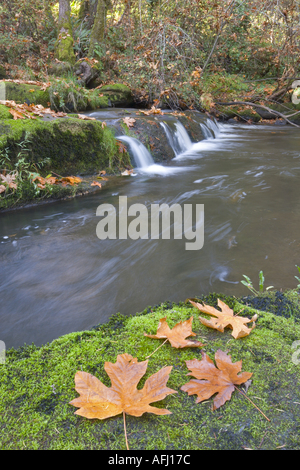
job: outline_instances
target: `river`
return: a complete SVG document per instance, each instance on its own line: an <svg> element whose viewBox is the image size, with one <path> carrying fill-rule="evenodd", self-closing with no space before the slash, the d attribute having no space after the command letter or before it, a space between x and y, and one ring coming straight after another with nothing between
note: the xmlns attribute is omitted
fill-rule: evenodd
<svg viewBox="0 0 300 470"><path fill-rule="evenodd" d="M211 292L218 292L239 296L251 293L241 282L244 274L252 279L254 286L258 289L258 272L263 269L266 287L271 285L278 289L297 287L295 264L300 264L300 200L299 196L300 160L300 131L289 126L235 125L223 124L213 139L208 132L207 139L190 145L168 165L136 169L135 176L113 178L101 191L89 196L0 214L0 338L8 348L34 343L39 346L67 333L88 329L109 319L111 315L118 312L129 315L166 300L177 301ZM139 203L149 208L153 204L204 204L204 247L197 251L186 251L186 240L152 240L119 240L99 240L95 231L100 218L96 216L97 207L102 204L110 204L117 208L120 196L127 196L128 205Z"/></svg>

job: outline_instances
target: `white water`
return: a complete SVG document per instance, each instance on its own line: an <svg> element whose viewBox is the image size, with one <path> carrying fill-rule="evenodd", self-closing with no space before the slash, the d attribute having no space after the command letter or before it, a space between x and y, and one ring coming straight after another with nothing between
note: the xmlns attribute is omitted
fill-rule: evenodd
<svg viewBox="0 0 300 470"><path fill-rule="evenodd" d="M181 170L180 168L168 167L156 164L151 154L143 144L138 139L131 137L122 135L117 137L117 139L127 143L134 159L138 172L163 175L167 175ZM169 143L174 152L176 159L186 153L193 152L195 145L199 145L199 143L193 144L185 128L179 120L172 122L172 126L165 121L159 123L164 130ZM200 125L205 141L215 139L220 136L221 131L217 123L208 118L206 123L201 123Z"/></svg>
<svg viewBox="0 0 300 470"><path fill-rule="evenodd" d="M132 137L126 136L118 136L117 139L126 142L129 146L138 169L139 168L143 168L142 169L146 168L155 164L152 156L148 150L146 148L139 140Z"/></svg>
<svg viewBox="0 0 300 470"><path fill-rule="evenodd" d="M212 129L210 129L205 125L207 124L202 123L200 124L201 130L205 139L209 139L214 138L214 136L211 130Z"/></svg>
<svg viewBox="0 0 300 470"><path fill-rule="evenodd" d="M166 134L168 141L174 152L176 156L180 155L192 147L192 143L188 134L186 130L180 121L174 122L175 130L171 129L171 127L165 121L160 123L164 130Z"/></svg>
<svg viewBox="0 0 300 470"><path fill-rule="evenodd" d="M156 164L155 163L152 156L145 146L137 139L127 136L118 136L117 139L127 143L133 156L135 162L137 166L137 170L142 173L154 174L161 175L168 175L172 174L176 172L183 171L183 168L169 167L164 166Z"/></svg>

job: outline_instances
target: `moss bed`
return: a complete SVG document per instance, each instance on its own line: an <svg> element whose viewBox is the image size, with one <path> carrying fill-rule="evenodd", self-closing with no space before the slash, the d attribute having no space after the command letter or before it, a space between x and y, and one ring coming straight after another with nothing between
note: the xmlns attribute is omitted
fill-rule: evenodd
<svg viewBox="0 0 300 470"><path fill-rule="evenodd" d="M75 117L59 118L46 121L39 119L13 120L11 115L5 106L0 105L0 152L8 151L11 167L16 164L20 150L20 143L24 142L27 135L30 142L26 144L26 161L30 162L38 167L39 163L45 159L49 160L48 164L43 165L40 174L45 177L49 174L64 176L79 176L85 179L89 176L96 175L102 170L114 174L131 167L130 155L126 152L120 153L113 131L107 127L102 127L101 121L84 121ZM17 190L5 196L0 196L0 211L23 207L28 204L37 203L82 195L92 192L96 188L91 188L90 183L84 183L71 187L64 187L60 185L51 187L51 191L43 191L36 197L34 186L28 182L18 186Z"/></svg>
<svg viewBox="0 0 300 470"><path fill-rule="evenodd" d="M126 417L129 446L131 450L185 450L300 449L300 396L299 377L300 365L296 365L293 343L300 339L300 325L299 294L295 291L238 299L215 294L199 298L214 307L219 297L237 312L244 308L243 316L250 316L258 312L257 326L248 337L236 341L231 335L231 330L227 328L223 334L201 325L198 319L200 313L187 302L176 304L168 302L157 306L148 308L143 312L127 317L117 314L106 324L96 326L89 331L75 332L61 337L41 347L32 345L6 351L6 365L0 365L0 450L16 449L83 450L126 450L122 415L102 421L85 419L73 413L77 410L68 403L79 395L74 389L74 377L77 370L88 372L100 379L105 385L110 386L110 381L104 369L104 362L115 362L118 354L128 353L142 361L164 341L146 338L143 332L156 333L159 319L166 316L170 328L179 321L194 317L193 330L198 336L193 337L205 343L203 349L212 359L219 348L230 353L233 361L243 360L242 371L253 372L252 382L246 394L271 421L267 421L237 390L229 401L218 410L212 411L212 399L196 405L196 395L189 396L179 388L189 380L185 359L201 358L201 348L173 349L168 342L155 352L149 359L147 372L140 382L139 389L148 377L166 365L173 366L167 386L179 392L152 405L169 409L172 415L160 416L146 413L140 418ZM251 307L254 301L256 308Z"/></svg>

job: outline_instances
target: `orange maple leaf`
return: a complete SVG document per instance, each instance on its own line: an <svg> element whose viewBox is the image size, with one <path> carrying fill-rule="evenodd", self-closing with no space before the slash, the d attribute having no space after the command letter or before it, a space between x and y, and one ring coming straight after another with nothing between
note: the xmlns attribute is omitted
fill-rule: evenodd
<svg viewBox="0 0 300 470"><path fill-rule="evenodd" d="M257 315L254 315L251 319L244 317L240 317L234 314L233 310L228 307L225 303L218 299L218 305L221 311L214 308L208 305L204 304L197 303L190 300L191 304L202 312L213 316L218 318L208 320L201 317L199 319L203 325L217 330L224 333L224 328L228 326L233 329L232 336L236 339L241 338L249 335L251 331L255 328L255 322L257 318ZM247 328L246 323L254 322L251 328Z"/></svg>
<svg viewBox="0 0 300 470"><path fill-rule="evenodd" d="M236 385L239 385L246 382L254 374L247 372L241 372L242 364L242 360L232 364L231 357L219 349L215 355L215 360L218 367L215 367L214 362L203 352L201 361L196 359L185 361L188 369L192 371L188 374L196 378L181 387L181 389L191 395L196 394L198 397L196 402L199 403L218 393L214 399L213 410L217 409L230 399Z"/></svg>
<svg viewBox="0 0 300 470"><path fill-rule="evenodd" d="M88 373L79 371L75 376L75 389L81 396L71 401L69 404L79 408L75 414L91 419L104 419L118 415L122 412L137 417L141 416L146 412L162 415L172 414L166 409L158 408L150 406L150 403L160 401L170 394L177 393L176 391L171 389L166 386L172 366L162 368L146 380L143 389L138 390L137 385L146 372L148 361L139 362L129 354L125 353L117 356L117 360L115 364L108 362L105 363L104 368L111 380L111 388L106 387L99 379Z"/></svg>
<svg viewBox="0 0 300 470"><path fill-rule="evenodd" d="M191 336L196 336L196 334L192 332L192 325L193 317L186 321L177 323L171 330L166 321L166 317L160 320L156 335L151 335L144 333L144 335L150 338L159 339L166 339L170 341L171 346L176 348L195 347L201 347L204 345L200 342L196 341L187 340L184 338Z"/></svg>
<svg viewBox="0 0 300 470"><path fill-rule="evenodd" d="M64 177L59 180L62 184L66 186L66 185L70 184L72 187L74 184L78 184L82 182L82 179L78 177L73 177L74 176L70 177Z"/></svg>
<svg viewBox="0 0 300 470"><path fill-rule="evenodd" d="M100 188L102 188L102 187L101 183L94 181L91 183L91 186L96 186Z"/></svg>
<svg viewBox="0 0 300 470"><path fill-rule="evenodd" d="M25 116L20 112L15 109L11 108L10 110L9 108L9 113L12 115L14 120L21 119L25 119Z"/></svg>

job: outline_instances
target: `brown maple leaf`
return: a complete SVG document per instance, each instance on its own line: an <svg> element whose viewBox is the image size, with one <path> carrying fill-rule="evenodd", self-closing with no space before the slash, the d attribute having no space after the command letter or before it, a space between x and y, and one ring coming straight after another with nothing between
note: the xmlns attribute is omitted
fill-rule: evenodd
<svg viewBox="0 0 300 470"><path fill-rule="evenodd" d="M250 334L250 333L255 327L255 322L257 318L257 315L254 315L251 319L244 317L240 317L234 314L233 310L228 307L225 303L218 299L218 305L221 311L218 310L208 305L204 304L197 303L190 300L191 304L202 312L212 316L217 317L209 320L199 317L199 319L203 325L217 330L223 333L226 326L231 327L233 331L232 336L236 339L244 337ZM247 328L246 323L254 322L251 328Z"/></svg>
<svg viewBox="0 0 300 470"><path fill-rule="evenodd" d="M136 121L134 118L126 117L122 119L124 120L123 121L127 126L128 128L133 127L134 127L134 125Z"/></svg>
<svg viewBox="0 0 300 470"><path fill-rule="evenodd" d="M217 393L214 399L213 410L217 409L230 399L236 385L240 385L250 379L253 374L248 372L241 372L242 364L242 360L232 364L231 357L219 349L215 355L216 367L208 355L202 353L203 359L200 361L196 359L186 361L186 365L191 372L188 374L196 378L181 387L181 389L191 395L196 394L198 397L196 401L198 403L208 399L213 395Z"/></svg>
<svg viewBox="0 0 300 470"><path fill-rule="evenodd" d="M146 380L143 389L138 390L137 385L146 372L148 361L139 362L129 354L125 353L117 356L117 360L115 364L108 362L105 363L104 368L111 380L111 388L106 387L100 380L88 373L79 371L75 376L75 389L81 396L71 401L69 404L79 408L75 414L91 419L104 419L118 415L122 412L137 417L141 416L146 412L162 415L172 414L166 409L158 408L150 406L150 403L160 401L170 394L177 393L176 391L171 389L166 386L172 366L162 368Z"/></svg>
<svg viewBox="0 0 300 470"><path fill-rule="evenodd" d="M139 112L144 114L146 115L150 115L157 114L164 115L164 114L160 108L156 108L155 106L152 106L150 110L147 111L143 110L139 110Z"/></svg>
<svg viewBox="0 0 300 470"><path fill-rule="evenodd" d="M10 110L9 108L9 113L12 115L14 120L21 119L25 119L25 117L22 113L15 109L11 108Z"/></svg>
<svg viewBox="0 0 300 470"><path fill-rule="evenodd" d="M88 116L80 114L78 114L78 118L82 120L95 120L97 119L89 116Z"/></svg>
<svg viewBox="0 0 300 470"><path fill-rule="evenodd" d="M144 335L150 338L159 339L166 339L170 342L171 346L176 348L195 347L201 347L204 345L200 342L196 341L187 340L184 338L191 336L196 336L196 333L192 333L192 325L193 317L186 321L177 323L171 330L166 321L166 317L161 319L160 319L156 335L151 335L144 333Z"/></svg>

